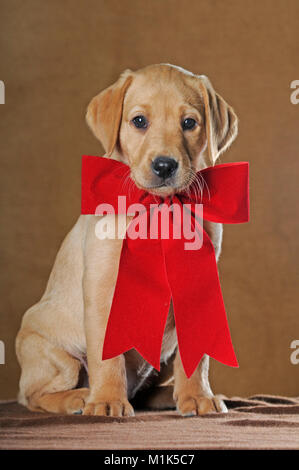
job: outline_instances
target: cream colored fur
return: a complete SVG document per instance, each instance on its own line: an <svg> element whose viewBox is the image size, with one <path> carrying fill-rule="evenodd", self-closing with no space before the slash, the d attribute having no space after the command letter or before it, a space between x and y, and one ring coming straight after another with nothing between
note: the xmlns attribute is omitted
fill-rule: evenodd
<svg viewBox="0 0 299 470"><path fill-rule="evenodd" d="M144 385L153 382L157 385L159 381L150 365L134 350L113 359L101 361L101 352L115 284L122 243L121 239L99 240L95 235L96 215L81 216L64 241L58 253L44 294L40 301L25 313L16 341L17 356L22 370L20 382L19 402L33 410L61 413L74 413L82 410L83 414L116 416L133 415L133 409L129 401ZM101 140L109 157L126 163L130 168L132 178L139 187L150 187L151 181L150 161L157 155L173 155L180 164L175 187L149 190L163 196L188 187L195 171L214 164L219 156L235 138L237 133L237 119L233 111L215 91L206 76L198 76L169 64L161 64L147 67L136 72L125 71L116 83L93 98L88 108L87 121L94 134ZM185 376L178 351L172 308L169 313L163 341L161 360L164 367L160 382L165 381L165 370L169 368L168 383L172 374L174 378L174 399L181 414L186 415L226 410L223 401L213 396L208 379L209 358L205 356L190 379ZM205 227L214 243L217 259L220 253L222 236L222 225L207 223ZM132 119L136 113L147 114L150 125L146 131L141 131L132 126ZM181 129L181 119L190 115L196 119L197 125L193 132L183 133ZM79 372L88 366L89 386L78 388ZM131 220L125 219L124 228Z"/></svg>

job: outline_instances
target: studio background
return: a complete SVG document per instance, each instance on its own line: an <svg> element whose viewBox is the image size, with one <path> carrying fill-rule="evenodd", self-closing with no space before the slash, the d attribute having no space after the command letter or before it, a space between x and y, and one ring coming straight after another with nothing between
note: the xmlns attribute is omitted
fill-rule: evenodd
<svg viewBox="0 0 299 470"><path fill-rule="evenodd" d="M12 398L16 395L20 370L14 353L14 341L24 311L41 297L60 244L80 213L80 167L82 154L102 155L102 148L87 128L84 120L86 107L91 97L115 81L125 68L137 69L151 63L169 62L208 76L216 89L235 110L240 120L239 136L229 151L222 156L221 162L245 160L250 161L251 219L250 224L225 226L223 249L220 265L221 282L233 341L240 365L240 369L233 369L211 361L211 381L215 391L230 396L247 396L258 393L299 396L299 365L293 365L290 360L292 340L299 339L298 296L298 235L299 105L292 105L290 83L299 77L299 0L151 0L144 2L133 0L0 0L0 78L6 85L6 104L0 105L1 211L1 288L0 339L5 343L6 365L0 365L0 399Z"/></svg>

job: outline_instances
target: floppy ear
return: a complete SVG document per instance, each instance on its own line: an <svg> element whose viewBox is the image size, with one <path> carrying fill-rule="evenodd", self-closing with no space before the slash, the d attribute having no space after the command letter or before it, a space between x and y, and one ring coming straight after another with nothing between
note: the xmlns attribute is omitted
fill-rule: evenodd
<svg viewBox="0 0 299 470"><path fill-rule="evenodd" d="M227 149L236 138L238 131L238 119L234 111L214 89L209 80L205 75L198 76L200 89L204 104L205 114L205 127L208 144L208 150L211 162L214 164L219 156Z"/></svg>
<svg viewBox="0 0 299 470"><path fill-rule="evenodd" d="M87 109L86 120L93 133L101 142L107 154L110 156L114 149L117 142L122 115L124 97L126 92L132 81L133 77L131 70L125 70L117 81L117 82L106 89L92 99Z"/></svg>

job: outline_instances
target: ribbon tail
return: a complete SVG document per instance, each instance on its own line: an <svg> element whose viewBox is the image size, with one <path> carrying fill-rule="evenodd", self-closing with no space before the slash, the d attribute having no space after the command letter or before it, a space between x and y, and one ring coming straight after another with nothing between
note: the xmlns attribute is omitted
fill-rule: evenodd
<svg viewBox="0 0 299 470"><path fill-rule="evenodd" d="M229 366L238 367L238 363L234 352L222 297L213 245L205 231L202 228L203 238L203 246L199 249L190 251L185 249L186 240L182 239L168 241L165 251L165 256L168 279L172 294L179 349L182 363L186 374L188 378L192 375L204 354L208 355L220 362Z"/></svg>
<svg viewBox="0 0 299 470"><path fill-rule="evenodd" d="M124 240L120 261L118 277L104 341L102 359L110 359L131 349L135 348L145 360L151 364L155 369L160 370L160 357L163 335L170 304L171 295L166 276L164 256L160 240L144 239L132 239L128 238Z"/></svg>

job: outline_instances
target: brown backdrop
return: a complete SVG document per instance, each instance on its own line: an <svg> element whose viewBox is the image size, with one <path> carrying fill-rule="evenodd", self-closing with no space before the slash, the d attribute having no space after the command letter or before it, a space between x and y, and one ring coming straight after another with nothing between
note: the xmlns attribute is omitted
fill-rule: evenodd
<svg viewBox="0 0 299 470"><path fill-rule="evenodd" d="M0 105L1 207L1 301L0 336L6 347L6 365L0 365L0 399L16 395L19 371L14 352L14 340L23 312L41 297L59 244L80 213L80 154L101 154L101 148L84 123L85 108L91 97L114 81L122 70L129 67L135 69L151 63L170 62L210 77L216 89L235 109L240 119L240 132L237 141L221 161L249 160L251 169L251 223L244 225L226 226L224 237L224 246L220 269L224 295L234 343L241 367L237 371L213 362L212 379L215 390L231 395L261 393L299 395L299 367L290 363L290 341L299 339L298 290L298 196L299 142L298 129L299 107L290 103L290 82L299 78L298 42L299 38L299 0L152 0L145 2L130 0L1 0L0 25L1 42L0 75L6 86L6 105Z"/></svg>

